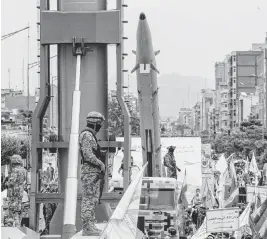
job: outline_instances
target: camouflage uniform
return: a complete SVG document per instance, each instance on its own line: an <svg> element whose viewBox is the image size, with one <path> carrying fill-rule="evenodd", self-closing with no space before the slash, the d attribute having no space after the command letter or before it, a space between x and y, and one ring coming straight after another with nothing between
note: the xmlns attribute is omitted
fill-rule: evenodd
<svg viewBox="0 0 267 239"><path fill-rule="evenodd" d="M16 227L20 226L22 209L22 202L24 187L24 185L26 181L26 171L23 167L23 162L20 156L18 155L13 155L11 158L12 169L11 172L8 184L8 202L9 214L9 218L11 218L15 221L15 225Z"/></svg>
<svg viewBox="0 0 267 239"><path fill-rule="evenodd" d="M43 233L41 234L44 235L49 233L49 231L50 223L55 212L57 207L57 204L55 203L45 203L43 206L43 213L45 221L45 228ZM57 191L57 185L55 184L51 184L47 186L47 188L43 191L46 193L56 193Z"/></svg>
<svg viewBox="0 0 267 239"><path fill-rule="evenodd" d="M172 178L178 179L177 178L177 170L176 170L177 168L175 158L173 153L168 152L164 157L164 166L167 167L167 177ZM176 147L170 146L174 148Z"/></svg>
<svg viewBox="0 0 267 239"><path fill-rule="evenodd" d="M79 139L80 149L82 157L81 173L82 193L81 216L83 227L83 236L91 235L89 233L99 233L100 231L96 228L95 223L95 209L98 203L100 195L100 179L99 175L101 175L105 169L105 165L100 160L100 147L95 136L97 132L89 127L84 130L80 133ZM96 112L92 112L88 114L87 123L94 124L100 124L104 121L104 117L100 114Z"/></svg>
<svg viewBox="0 0 267 239"><path fill-rule="evenodd" d="M14 227L14 220L11 218L5 217L4 220L4 226L7 227Z"/></svg>
<svg viewBox="0 0 267 239"><path fill-rule="evenodd" d="M29 216L28 212L30 207L30 205L29 200L25 202L22 202L22 211L21 218L28 218ZM23 191L26 192L26 190ZM27 196L28 198L28 193Z"/></svg>

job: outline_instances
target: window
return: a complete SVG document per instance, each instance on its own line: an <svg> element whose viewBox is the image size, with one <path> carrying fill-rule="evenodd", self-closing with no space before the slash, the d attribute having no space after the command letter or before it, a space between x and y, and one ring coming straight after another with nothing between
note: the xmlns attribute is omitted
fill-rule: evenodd
<svg viewBox="0 0 267 239"><path fill-rule="evenodd" d="M175 194L173 189L162 189L150 188L148 189L143 187L140 200L141 207L141 205L146 207L147 210L165 210L163 209L173 210L175 207L175 198L174 194Z"/></svg>
<svg viewBox="0 0 267 239"><path fill-rule="evenodd" d="M225 104L225 107L227 107L227 104Z"/></svg>
<svg viewBox="0 0 267 239"><path fill-rule="evenodd" d="M224 125L227 126L227 122L224 122Z"/></svg>
<svg viewBox="0 0 267 239"><path fill-rule="evenodd" d="M236 56L233 56L233 60L235 63L236 59Z"/></svg>
<svg viewBox="0 0 267 239"><path fill-rule="evenodd" d="M236 67L233 67L233 72L236 72Z"/></svg>

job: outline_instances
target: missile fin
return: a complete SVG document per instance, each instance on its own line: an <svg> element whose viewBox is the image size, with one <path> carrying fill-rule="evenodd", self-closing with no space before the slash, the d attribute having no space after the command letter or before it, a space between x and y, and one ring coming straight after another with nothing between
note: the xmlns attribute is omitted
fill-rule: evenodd
<svg viewBox="0 0 267 239"><path fill-rule="evenodd" d="M136 51L134 50L132 50L132 53L136 55Z"/></svg>
<svg viewBox="0 0 267 239"><path fill-rule="evenodd" d="M131 73L132 73L139 69L140 65L138 64L132 69Z"/></svg>
<svg viewBox="0 0 267 239"><path fill-rule="evenodd" d="M151 63L150 65L151 69L158 73L159 75L160 73L156 67Z"/></svg>
<svg viewBox="0 0 267 239"><path fill-rule="evenodd" d="M160 52L160 50L156 50L158 51L155 51L155 56L157 56Z"/></svg>

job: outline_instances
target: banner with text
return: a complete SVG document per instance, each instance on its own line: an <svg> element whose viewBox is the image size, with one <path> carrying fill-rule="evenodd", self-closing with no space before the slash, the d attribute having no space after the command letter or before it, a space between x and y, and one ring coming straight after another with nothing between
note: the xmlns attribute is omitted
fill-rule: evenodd
<svg viewBox="0 0 267 239"><path fill-rule="evenodd" d="M207 232L215 233L222 232L228 232L235 231L239 230L239 208L229 208L225 209L221 209L209 210L206 212L207 224Z"/></svg>

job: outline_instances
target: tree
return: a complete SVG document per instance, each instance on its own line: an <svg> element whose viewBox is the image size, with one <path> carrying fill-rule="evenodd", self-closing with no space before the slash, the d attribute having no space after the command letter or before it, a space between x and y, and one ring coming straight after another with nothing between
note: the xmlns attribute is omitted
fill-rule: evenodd
<svg viewBox="0 0 267 239"><path fill-rule="evenodd" d="M115 98L110 97L108 101L108 118L109 132L117 136L123 136L124 132L124 120L123 113L117 99ZM140 135L140 120L137 114L136 105L135 106L136 99L133 99L133 100L126 103L129 110L130 114L131 117L130 122L132 133L136 135Z"/></svg>
<svg viewBox="0 0 267 239"><path fill-rule="evenodd" d="M252 118L247 122L243 122L240 127L240 131L233 132L229 135L225 133L218 135L213 143L213 148L217 154L225 153L227 157L228 156L235 152L236 156L237 157L245 159L248 157L250 160L252 156L252 150L255 154L256 158L260 168L264 165L262 165L266 157L265 152L267 148L267 135L265 131L264 142L262 140L262 129L261 125L258 120Z"/></svg>
<svg viewBox="0 0 267 239"><path fill-rule="evenodd" d="M21 145L20 144L20 140L15 137L12 137L4 134L2 135L1 136L1 164L4 165L9 163L10 161L10 157L14 155L15 154L19 154L20 152Z"/></svg>
<svg viewBox="0 0 267 239"><path fill-rule="evenodd" d="M1 164L4 165L9 163L10 161L10 157L14 155L15 154L19 155L24 159L26 159L28 154L30 151L30 142L28 138L23 140L18 139L17 137L13 137L8 135L3 134L2 136L1 134Z"/></svg>
<svg viewBox="0 0 267 239"><path fill-rule="evenodd" d="M118 102L117 99L113 98L110 98L108 102L108 121L109 129L110 133L115 135L117 136L121 136L123 133L123 116L122 111Z"/></svg>

